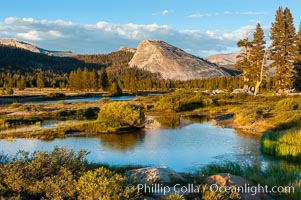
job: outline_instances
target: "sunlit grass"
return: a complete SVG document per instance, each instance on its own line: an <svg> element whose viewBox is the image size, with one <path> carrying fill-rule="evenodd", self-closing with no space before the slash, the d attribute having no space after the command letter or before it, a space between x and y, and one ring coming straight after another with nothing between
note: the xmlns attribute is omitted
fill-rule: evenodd
<svg viewBox="0 0 301 200"><path fill-rule="evenodd" d="M301 163L301 129L289 129L289 130L277 132L268 132L263 135L261 139L261 147L263 152L274 156L288 160L295 162Z"/></svg>

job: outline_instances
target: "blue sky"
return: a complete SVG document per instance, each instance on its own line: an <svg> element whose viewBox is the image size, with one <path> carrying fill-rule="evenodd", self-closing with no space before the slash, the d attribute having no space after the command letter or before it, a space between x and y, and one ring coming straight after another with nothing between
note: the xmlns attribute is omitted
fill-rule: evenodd
<svg viewBox="0 0 301 200"><path fill-rule="evenodd" d="M267 33L270 26L274 19L276 9L280 6L290 8L293 15L296 26L301 22L301 0L295 0L180 0L112 0L108 1L96 0L78 0L74 1L62 0L43 1L39 0L28 0L24 1L10 0L1 2L0 17L0 38L13 38L38 45L43 48L54 50L71 50L77 53L105 53L117 50L119 46L125 46L136 47L141 39L160 39L198 56L205 56L217 53L236 51L236 42L245 36L247 32L251 32L259 21Z"/></svg>

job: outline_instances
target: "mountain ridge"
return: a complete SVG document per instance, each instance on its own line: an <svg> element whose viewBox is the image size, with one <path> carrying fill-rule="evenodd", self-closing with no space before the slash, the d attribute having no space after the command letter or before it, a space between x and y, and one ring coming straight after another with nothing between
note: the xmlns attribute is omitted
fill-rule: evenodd
<svg viewBox="0 0 301 200"><path fill-rule="evenodd" d="M50 56L67 57L71 57L75 55L72 51L59 51L47 50L39 47L33 44L28 43L14 39L10 38L3 38L5 39L0 39L0 45L7 46L24 49L32 52L37 53L45 54Z"/></svg>
<svg viewBox="0 0 301 200"><path fill-rule="evenodd" d="M230 76L230 74L217 65L210 62L206 60L190 54L179 48L171 45L163 41L159 40L142 40L138 46L137 50L129 64L131 67L136 66L141 69L147 70L154 73L160 72L163 78L165 79L188 80L192 79L209 78L217 77Z"/></svg>

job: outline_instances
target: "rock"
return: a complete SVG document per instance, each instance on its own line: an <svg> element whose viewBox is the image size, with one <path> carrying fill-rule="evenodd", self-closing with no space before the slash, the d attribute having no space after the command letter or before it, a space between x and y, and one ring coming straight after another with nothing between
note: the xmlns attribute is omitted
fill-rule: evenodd
<svg viewBox="0 0 301 200"><path fill-rule="evenodd" d="M137 49L124 46L122 46L117 50L120 51L124 51L128 52L135 53Z"/></svg>
<svg viewBox="0 0 301 200"><path fill-rule="evenodd" d="M256 187L254 186L253 186L252 182L242 177L225 173L221 173L219 174L213 175L207 178L206 181L207 186L211 187L209 186L215 184L216 184L220 186L234 186L238 188L244 188L246 192L240 192L240 200L259 200L257 199L264 200L269 200L274 199L267 194L262 192L262 191L259 193L252 192L250 189L250 187Z"/></svg>
<svg viewBox="0 0 301 200"><path fill-rule="evenodd" d="M229 76L230 74L223 69L212 63L203 59L192 55L185 52L184 51L165 42L157 40L152 41L150 40L143 40L138 46L137 50L129 64L131 67L136 66L141 69L143 69L155 73L161 74L162 78L166 79L183 80L195 79L206 78Z"/></svg>
<svg viewBox="0 0 301 200"><path fill-rule="evenodd" d="M235 52L226 54L220 54L212 55L204 58L207 60L211 62L219 65L225 67L230 68L232 69L236 63L238 61L242 59L238 57L241 53L241 51L239 51Z"/></svg>
<svg viewBox="0 0 301 200"><path fill-rule="evenodd" d="M231 94L241 94L239 93L247 94L248 92L248 90L244 89L234 89Z"/></svg>
<svg viewBox="0 0 301 200"><path fill-rule="evenodd" d="M181 175L170 169L165 166L159 166L157 167L149 167L131 170L125 173L125 175L128 179L130 182L135 183L151 185L154 184L160 184L167 185L185 183L187 182L187 180L181 176Z"/></svg>

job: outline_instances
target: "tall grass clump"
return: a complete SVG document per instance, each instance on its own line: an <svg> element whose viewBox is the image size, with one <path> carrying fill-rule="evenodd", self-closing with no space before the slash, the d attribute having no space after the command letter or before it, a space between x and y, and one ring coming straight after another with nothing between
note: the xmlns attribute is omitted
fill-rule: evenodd
<svg viewBox="0 0 301 200"><path fill-rule="evenodd" d="M287 160L299 163L301 163L301 129L291 129L287 130L278 132L268 132L264 133L261 139L261 148L264 153L277 157Z"/></svg>

